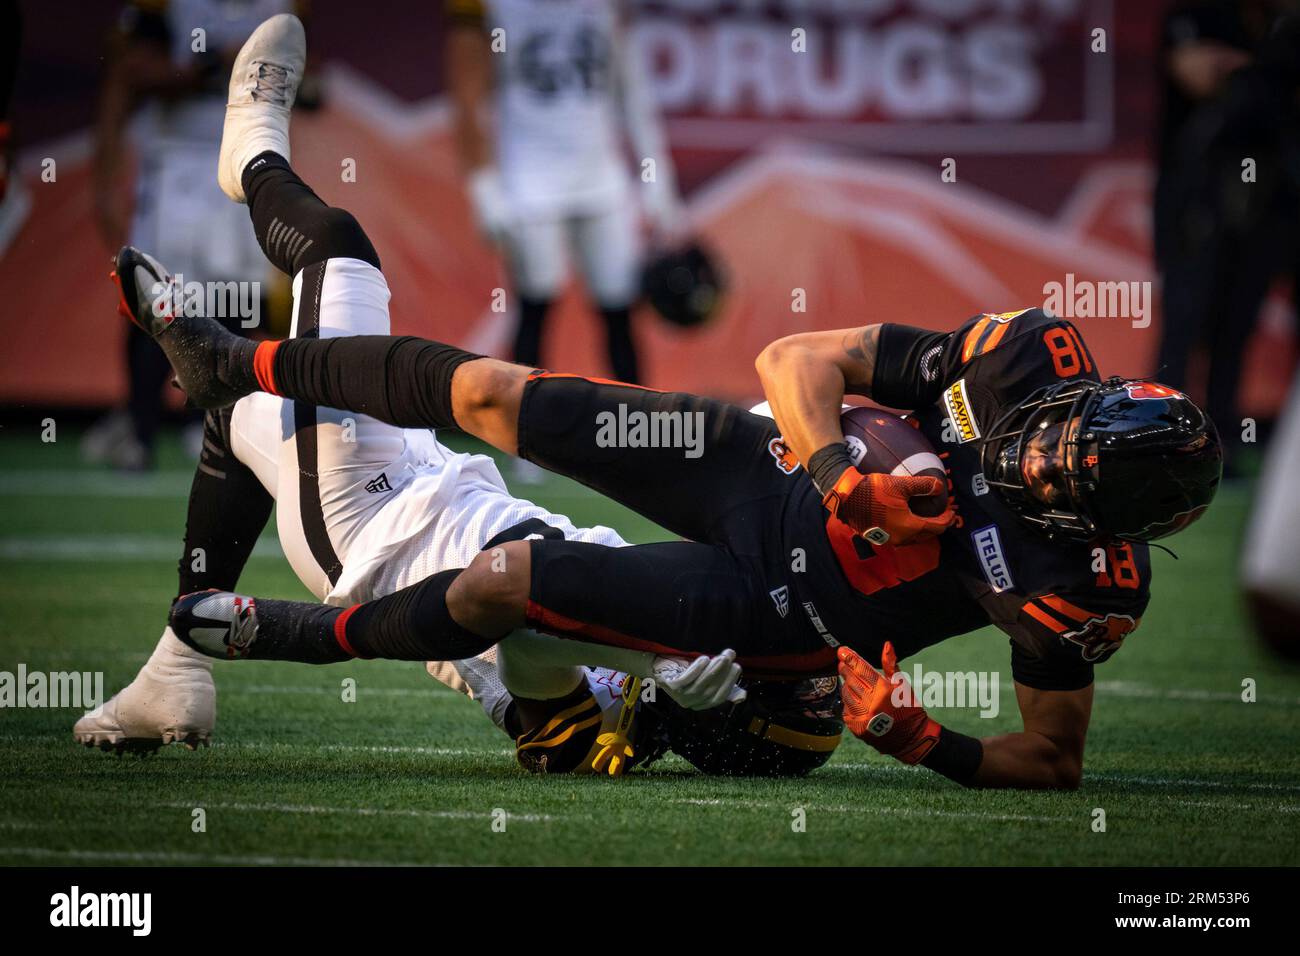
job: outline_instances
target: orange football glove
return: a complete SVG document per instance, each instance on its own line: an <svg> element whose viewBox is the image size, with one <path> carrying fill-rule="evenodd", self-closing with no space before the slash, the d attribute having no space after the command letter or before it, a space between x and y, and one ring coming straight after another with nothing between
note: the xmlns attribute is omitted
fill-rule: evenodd
<svg viewBox="0 0 1300 956"><path fill-rule="evenodd" d="M922 707L913 703L902 705L895 703L895 690L899 699L913 701L914 697L905 676L898 674L896 655L891 643L886 642L882 654L883 675L847 646L838 648L839 672L842 679L843 720L850 731L870 746L907 764L915 764L924 758L938 741L941 727Z"/></svg>
<svg viewBox="0 0 1300 956"><path fill-rule="evenodd" d="M898 476L876 473L863 473L851 465L841 474L833 488L823 497L823 504L839 520L875 544L903 545L940 534L954 522L955 514L951 500L943 512L935 517L924 517L911 512L908 499L938 494L944 490L943 481L933 476Z"/></svg>

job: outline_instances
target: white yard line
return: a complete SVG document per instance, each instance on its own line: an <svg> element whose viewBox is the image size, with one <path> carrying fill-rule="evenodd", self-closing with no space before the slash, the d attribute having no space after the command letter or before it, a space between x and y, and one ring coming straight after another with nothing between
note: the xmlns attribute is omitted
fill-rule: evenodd
<svg viewBox="0 0 1300 956"><path fill-rule="evenodd" d="M390 745L303 744L275 741L226 741L213 743L212 748L273 750L277 749L355 753L440 756L514 756L514 749L449 748L418 746Z"/></svg>
<svg viewBox="0 0 1300 956"><path fill-rule="evenodd" d="M187 498L193 477L193 471L170 470L138 475L120 474L109 471L85 470L0 470L0 495L7 497L144 498Z"/></svg>
<svg viewBox="0 0 1300 956"><path fill-rule="evenodd" d="M1096 682L1096 690L1100 695L1142 699L1187 700L1206 702L1218 702L1242 704L1241 690L1224 691L1190 688L1160 688L1134 681L1109 680ZM1300 705L1300 698L1271 696L1257 690L1257 703L1293 706Z"/></svg>
<svg viewBox="0 0 1300 956"><path fill-rule="evenodd" d="M809 813L822 812L950 818L1005 822L1022 822L1079 823L1082 817L1005 814L976 811L949 811L933 809L906 807L884 807L868 805L836 805L802 804L796 800L784 801L762 801L744 800L685 798L668 801L675 804L729 808L782 809L789 811L803 809Z"/></svg>
<svg viewBox="0 0 1300 956"><path fill-rule="evenodd" d="M1280 793L1300 793L1300 784L1290 784L1255 782L1235 782L1188 778L1158 777L1110 772L1094 772L1084 769L1084 785L1092 781L1100 781L1110 783L1168 787L1179 786L1200 787L1214 789L1235 789L1269 791ZM856 762L830 764L816 772L839 771L863 773L867 772L893 774L915 774L924 773L923 769L899 765Z"/></svg>
<svg viewBox="0 0 1300 956"><path fill-rule="evenodd" d="M223 695L280 695L313 694L338 696L341 692L340 686L250 685L220 684L217 691ZM391 697L428 697L470 699L459 692L434 682L430 679L430 687L421 689L411 688L367 688L362 680L357 682L356 693L358 700L367 695Z"/></svg>
<svg viewBox="0 0 1300 956"><path fill-rule="evenodd" d="M1300 805L1292 803L1280 804L1263 804L1231 803L1219 801L1205 801L1183 800L1174 799L1165 802L1188 807L1197 807L1241 812L1276 813L1295 813L1300 812Z"/></svg>
<svg viewBox="0 0 1300 956"><path fill-rule="evenodd" d="M164 851L117 851L65 850L37 847L0 847L0 856L19 856L43 859L76 859L106 862L122 862L226 865L237 866L328 866L332 867L453 866L461 865L454 864L373 860L362 860L251 855L207 854Z"/></svg>
<svg viewBox="0 0 1300 956"><path fill-rule="evenodd" d="M243 812L287 814L360 816L365 817L401 817L421 819L494 820L494 811L438 810L427 810L408 808L345 807L272 803L212 802L200 800L191 802L181 801L164 802L154 805L162 808L190 810L197 808ZM552 822L558 818L547 814L514 814L507 811L505 815L507 822Z"/></svg>
<svg viewBox="0 0 1300 956"><path fill-rule="evenodd" d="M46 534L37 536L17 536L0 538L0 560L87 561L97 561L109 559L130 560L175 560L182 549L181 535L115 534ZM257 541L252 553L255 558L283 558L283 552L277 540L268 538Z"/></svg>
<svg viewBox="0 0 1300 956"><path fill-rule="evenodd" d="M1241 789L1296 793L1300 793L1300 785L1257 782L1234 782L1187 778L1155 777L1106 772L1100 773L1084 770L1084 781L1097 780L1122 784L1127 783L1149 786L1189 786L1219 789Z"/></svg>

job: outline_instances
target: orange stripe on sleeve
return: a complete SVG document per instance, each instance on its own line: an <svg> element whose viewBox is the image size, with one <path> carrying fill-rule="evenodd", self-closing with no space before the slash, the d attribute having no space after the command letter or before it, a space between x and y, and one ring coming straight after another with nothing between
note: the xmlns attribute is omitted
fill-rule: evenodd
<svg viewBox="0 0 1300 956"><path fill-rule="evenodd" d="M1011 324L1010 322L997 322L995 326L990 332L987 338L976 354L981 355L985 354L993 350L1005 336Z"/></svg>
<svg viewBox="0 0 1300 956"><path fill-rule="evenodd" d="M973 357L975 347L981 335L991 320L986 317L979 320L967 335L963 346L962 357L963 362L969 361Z"/></svg>
<svg viewBox="0 0 1300 956"><path fill-rule="evenodd" d="M334 635L337 643L344 652L355 658L360 657L349 641L346 634L346 627L348 620L360 605L354 605L344 610L334 621Z"/></svg>
<svg viewBox="0 0 1300 956"><path fill-rule="evenodd" d="M279 394L275 387L273 371L275 353L281 343L279 340L259 342L254 354L253 367L254 374L261 390L274 395Z"/></svg>
<svg viewBox="0 0 1300 956"><path fill-rule="evenodd" d="M1099 616L1070 603L1053 594L1042 595L1040 600L1049 607L1067 617L1080 622Z"/></svg>
<svg viewBox="0 0 1300 956"><path fill-rule="evenodd" d="M1022 607L1022 611L1026 613L1050 629L1058 633L1062 633L1066 630L1066 626L1057 620L1036 604L1032 600L1025 603Z"/></svg>
<svg viewBox="0 0 1300 956"><path fill-rule="evenodd" d="M529 598L526 608L526 620L530 626L553 635L656 654L683 657L690 659L700 656L701 652L684 650L636 638L604 626L575 619L549 609ZM836 659L834 650L828 646L818 650L806 653L753 656L739 656L737 660L747 675L757 678L777 679L834 673Z"/></svg>

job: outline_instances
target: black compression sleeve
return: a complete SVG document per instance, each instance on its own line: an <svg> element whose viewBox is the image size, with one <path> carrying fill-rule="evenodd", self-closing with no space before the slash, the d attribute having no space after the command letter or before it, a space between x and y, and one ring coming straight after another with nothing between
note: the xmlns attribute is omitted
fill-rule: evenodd
<svg viewBox="0 0 1300 956"><path fill-rule="evenodd" d="M281 342L275 350L273 374L276 393L292 400L365 414L398 427L456 428L452 409L451 380L457 366L481 356L448 345L412 337L361 335L323 339L294 339Z"/></svg>
<svg viewBox="0 0 1300 956"><path fill-rule="evenodd" d="M498 639L484 638L459 625L451 616L446 603L446 591L462 571L458 569L440 572L416 584L351 609L344 624L343 633L352 652L358 657L416 661L439 660L457 660L476 656L496 644Z"/></svg>
<svg viewBox="0 0 1300 956"><path fill-rule="evenodd" d="M970 785L982 762L983 756L983 743L978 739L941 727L939 738L928 754L921 761L922 765L964 786Z"/></svg>
<svg viewBox="0 0 1300 956"><path fill-rule="evenodd" d="M206 589L234 590L250 554L271 513L273 500L250 469L238 460L230 449L229 426L232 408L207 412L204 419L203 448L190 490L183 550L179 562L179 596Z"/></svg>
<svg viewBox="0 0 1300 956"><path fill-rule="evenodd" d="M326 205L297 175L282 156L269 151L254 157L243 172L242 180L256 237L269 261L286 274L294 276L309 265L332 258L355 258L380 268L379 257L358 221L346 210Z"/></svg>

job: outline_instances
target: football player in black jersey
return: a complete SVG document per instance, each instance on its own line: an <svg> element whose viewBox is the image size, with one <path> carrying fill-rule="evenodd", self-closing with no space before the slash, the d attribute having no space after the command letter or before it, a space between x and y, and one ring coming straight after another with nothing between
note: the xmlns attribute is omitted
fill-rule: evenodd
<svg viewBox="0 0 1300 956"><path fill-rule="evenodd" d="M944 730L918 708L891 704L892 685L848 647L839 650L847 726L867 742L908 762L960 763L959 780L987 786L1076 786L1080 778L1095 664L1109 658L1140 622L1149 598L1150 566L1146 542L1175 532L1199 517L1215 494L1221 471L1221 449L1212 423L1186 396L1150 381L1102 379L1075 326L1036 309L977 316L950 334L890 324L792 336L769 345L757 362L760 376L788 446L807 461L814 484L834 494L853 481L835 410L844 393L865 394L885 406L915 410L919 427L945 458L957 507L955 526L935 542L914 544L898 551L928 551L931 566L916 575L883 581L862 570L880 559L880 548L840 549L842 570L856 589L870 597L872 632L881 641L886 677L894 678L895 660L939 640L991 622L1011 636L1012 670L1026 730L979 743Z"/></svg>
<svg viewBox="0 0 1300 956"><path fill-rule="evenodd" d="M273 600L232 599L227 621L199 616L200 595L178 599L170 623L180 638L209 656L327 663L356 657L445 661L475 656L518 627L657 653L713 653L732 646L750 678L805 678L841 669L849 728L879 749L973 786L1072 787L1080 780L1095 663L1112 655L1146 608L1150 572L1145 542L1180 529L1205 511L1222 470L1219 440L1208 418L1183 395L1146 381L1102 380L1076 328L1037 310L977 317L950 334L891 324L784 338L761 353L757 366L776 422L711 399L527 368L411 337L363 336L253 343L205 318L154 313L150 291L163 278L133 266L119 274L123 311L159 341L192 400L209 408L259 389L315 405L360 412L401 427L455 427L618 500L686 540L616 548L549 538L508 542L404 590L347 609ZM353 216L324 204L270 145L287 141L287 116L255 100L242 108L235 134L259 145L223 142L222 156L248 157L237 176L267 257L291 274L332 257L378 259ZM889 684L866 661L882 661L888 679L897 656L992 623L1009 634L1024 731L980 740L941 727L917 707L894 707ZM948 458L953 506L936 519L914 515L907 500L941 491L938 479L859 473L849 458L838 418L846 392L916 412L921 429ZM291 256L267 238L275 222L305 237ZM125 249L118 264L143 261ZM293 82L289 62L277 81Z"/></svg>

